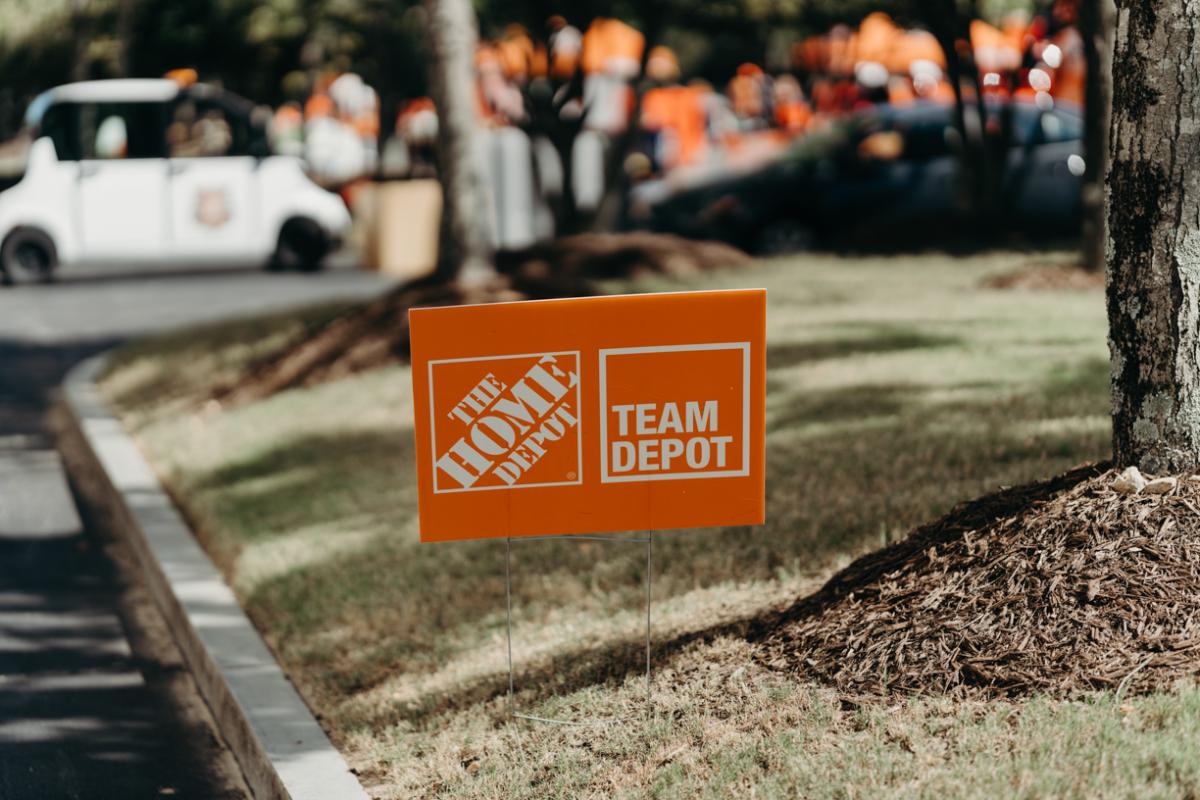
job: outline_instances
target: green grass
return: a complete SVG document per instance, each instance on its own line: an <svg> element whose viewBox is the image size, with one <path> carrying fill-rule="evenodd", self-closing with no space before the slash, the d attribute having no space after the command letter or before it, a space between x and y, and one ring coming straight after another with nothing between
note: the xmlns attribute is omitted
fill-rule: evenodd
<svg viewBox="0 0 1200 800"><path fill-rule="evenodd" d="M204 401L206 385L295 336L306 318L285 316L153 340L125 353L104 384L284 665L374 794L390 797L758 796L1177 796L1200 789L1183 743L1195 735L1197 694L1136 700L1126 712L1108 695L1081 705L1038 701L960 706L933 699L848 712L826 691L754 668L747 645L723 636L743 620L813 589L834 569L971 497L1108 456L1108 375L1103 298L1099 292L1020 292L981 289L982 277L1063 256L996 254L960 259L943 256L786 259L680 281L659 278L610 285L612 291L768 287L767 524L761 527L661 532L655 539L656 696L653 722L587 729L502 725L506 684L503 542L418 545L409 372L399 366L226 411ZM639 713L644 684L636 679L645 564L618 545L571 543L514 544L518 701L523 709L570 715Z"/></svg>

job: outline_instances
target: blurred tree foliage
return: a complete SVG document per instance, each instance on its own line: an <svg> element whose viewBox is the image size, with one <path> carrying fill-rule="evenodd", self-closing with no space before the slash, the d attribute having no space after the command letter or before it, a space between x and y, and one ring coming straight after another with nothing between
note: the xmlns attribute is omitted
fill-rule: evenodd
<svg viewBox="0 0 1200 800"><path fill-rule="evenodd" d="M303 97L319 70L352 68L381 93L385 125L401 99L426 93L425 16L418 0L0 0L0 139L14 134L25 104L39 92L75 77L158 76L173 68L194 67L203 80L216 82L257 101L273 105ZM643 29L661 19L660 41L675 48L685 73L705 77L715 85L722 85L743 61L786 67L788 44L798 37L825 30L839 22L854 24L871 11L883 9L905 24L923 24L922 14L941 5L909 0L571 0L475 0L483 36L498 36L509 24L522 24L539 39L550 16L560 14L582 30L595 16L615 16ZM1029 0L983 0L971 4L987 17L1030 6Z"/></svg>
<svg viewBox="0 0 1200 800"><path fill-rule="evenodd" d="M425 93L426 60L422 51L424 16L416 0L0 0L0 138L13 135L22 109L37 92L79 77L160 76L172 68L194 67L203 80L217 83L259 102L272 104L303 99L316 75L327 69L354 69L387 100ZM77 52L76 41L80 26L87 45ZM121 10L128 14L122 26Z"/></svg>

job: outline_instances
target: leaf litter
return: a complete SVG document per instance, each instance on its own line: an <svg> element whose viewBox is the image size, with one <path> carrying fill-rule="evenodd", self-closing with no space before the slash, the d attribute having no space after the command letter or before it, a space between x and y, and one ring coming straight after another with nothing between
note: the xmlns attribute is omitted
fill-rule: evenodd
<svg viewBox="0 0 1200 800"><path fill-rule="evenodd" d="M943 694L964 698L1016 697L1036 692L1069 697L1102 688L1134 695L1162 689L1179 680L1200 677L1200 479L1181 478L1167 494L1122 494L1111 489L1118 472L1091 464L1044 482L1008 489L958 506L943 518L916 529L908 538L860 559L834 576L821 590L786 609L762 635L761 659L769 666L832 685L847 699L886 695Z"/></svg>

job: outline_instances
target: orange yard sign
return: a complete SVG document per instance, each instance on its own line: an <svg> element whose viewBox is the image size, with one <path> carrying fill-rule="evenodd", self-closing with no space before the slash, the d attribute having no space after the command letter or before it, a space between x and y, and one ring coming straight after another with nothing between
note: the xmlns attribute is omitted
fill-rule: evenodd
<svg viewBox="0 0 1200 800"><path fill-rule="evenodd" d="M421 541L433 541L763 523L764 516L765 289L566 299L410 310Z"/></svg>

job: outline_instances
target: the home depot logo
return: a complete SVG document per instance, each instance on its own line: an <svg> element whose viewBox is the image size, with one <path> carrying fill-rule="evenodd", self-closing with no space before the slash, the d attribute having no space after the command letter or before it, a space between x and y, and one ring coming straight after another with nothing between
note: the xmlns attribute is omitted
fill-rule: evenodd
<svg viewBox="0 0 1200 800"><path fill-rule="evenodd" d="M434 492L438 493L581 484L579 351L433 361L429 362L430 407L434 465Z"/></svg>

